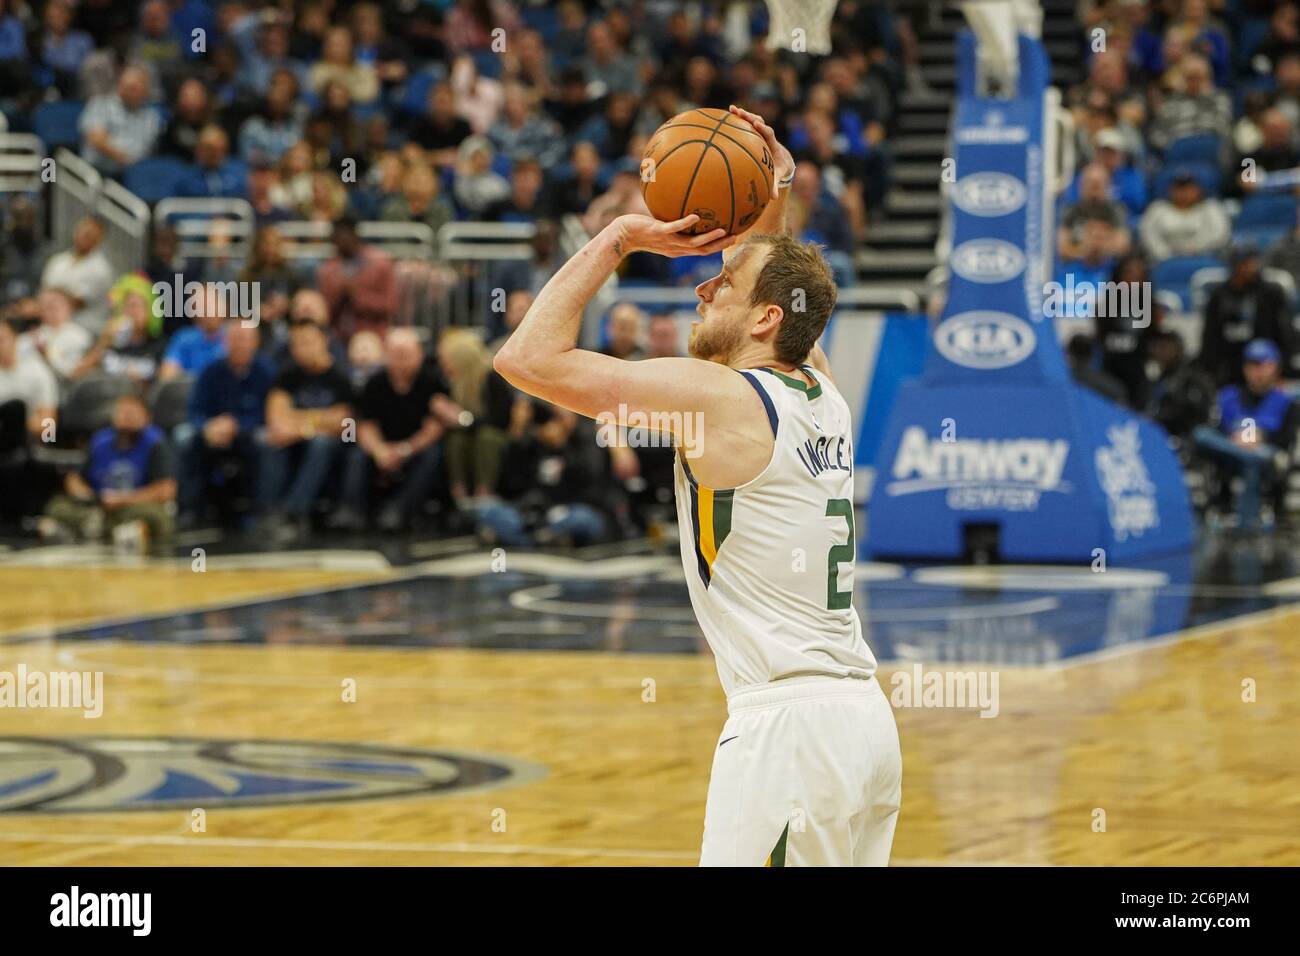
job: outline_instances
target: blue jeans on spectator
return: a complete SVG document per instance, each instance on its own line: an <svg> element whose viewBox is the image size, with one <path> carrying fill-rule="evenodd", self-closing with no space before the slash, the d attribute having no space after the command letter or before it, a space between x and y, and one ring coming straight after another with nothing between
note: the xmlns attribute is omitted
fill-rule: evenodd
<svg viewBox="0 0 1300 956"><path fill-rule="evenodd" d="M400 469L388 477L388 483L393 489L386 508L397 508L404 520L412 518L431 493L441 459L441 444L435 443L411 457ZM342 499L343 505L361 515L367 514L367 504L372 498L372 492L381 476L372 459L359 445L353 445L346 454Z"/></svg>
<svg viewBox="0 0 1300 956"><path fill-rule="evenodd" d="M288 446L276 447L264 441L259 442L260 459L259 476L259 501L264 509L281 511L295 517L308 515L319 496L344 446L338 437L319 435Z"/></svg>
<svg viewBox="0 0 1300 956"><path fill-rule="evenodd" d="M1237 505L1239 527L1252 528L1258 525L1260 505L1261 486L1264 475L1270 471L1278 450L1272 446L1259 444L1249 448L1238 445L1227 436L1209 425L1197 426L1193 433L1193 441L1197 449L1208 458L1214 461L1231 474L1241 475L1243 482L1243 489Z"/></svg>
<svg viewBox="0 0 1300 956"><path fill-rule="evenodd" d="M228 448L213 448L208 445L201 430L188 426L176 428L175 438L177 449L178 507L181 513L195 514L201 511L207 500L210 489L225 477L226 466L237 464L244 473L256 481L259 458L258 446L253 433L243 432L237 434Z"/></svg>
<svg viewBox="0 0 1300 956"><path fill-rule="evenodd" d="M587 504L577 503L552 507L546 513L542 526L549 534L568 538L578 545L588 544L601 538L607 530L606 518L598 511ZM507 502L495 501L482 507L478 513L479 523L491 532L499 543L508 546L523 546L533 543L533 536L528 532L523 515L517 508Z"/></svg>

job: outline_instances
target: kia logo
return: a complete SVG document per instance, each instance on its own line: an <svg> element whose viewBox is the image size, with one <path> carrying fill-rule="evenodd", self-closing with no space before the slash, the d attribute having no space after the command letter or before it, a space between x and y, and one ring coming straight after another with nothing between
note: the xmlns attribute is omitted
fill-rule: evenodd
<svg viewBox="0 0 1300 956"><path fill-rule="evenodd" d="M1027 196L1026 188L1020 180L1006 174L994 172L983 172L968 175L958 180L953 190L952 198L957 207L968 214L984 217L995 217L1015 212L1025 204Z"/></svg>
<svg viewBox="0 0 1300 956"><path fill-rule="evenodd" d="M935 345L941 355L957 365L980 370L1000 369L1012 366L1022 361L1032 353L1036 342L1035 333L1029 324L1009 313L990 311L972 311L958 314L940 323L934 333Z"/></svg>
<svg viewBox="0 0 1300 956"><path fill-rule="evenodd" d="M997 239L977 239L962 243L953 250L950 262L951 269L964 279L981 283L995 283L1011 280L1024 271L1026 260L1022 250L1011 243Z"/></svg>

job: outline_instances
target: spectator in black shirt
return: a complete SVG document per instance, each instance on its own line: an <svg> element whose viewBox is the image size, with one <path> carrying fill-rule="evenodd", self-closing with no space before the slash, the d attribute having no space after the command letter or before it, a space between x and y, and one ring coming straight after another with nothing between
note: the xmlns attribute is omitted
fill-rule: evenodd
<svg viewBox="0 0 1300 956"><path fill-rule="evenodd" d="M522 428L522 437L510 443L506 451L500 486L502 501L492 502L479 509L480 533L490 541L508 545L548 544L557 543L584 545L603 539L611 527L609 504L608 458L597 442L593 427L574 413L561 407L529 402L525 408L532 411L533 421Z"/></svg>
<svg viewBox="0 0 1300 956"><path fill-rule="evenodd" d="M457 421L460 411L447 396L448 387L436 369L426 366L423 347L416 332L409 328L390 329L385 343L386 365L365 384L357 403L358 424L355 447L348 450L341 507L330 524L342 530L358 530L364 525L367 501L383 500L377 523L380 530L392 532L408 526L429 495L441 458L441 440L448 421Z"/></svg>
<svg viewBox="0 0 1300 956"><path fill-rule="evenodd" d="M1067 345L1067 359L1073 379L1078 384L1090 389L1103 397L1122 405L1125 401L1126 393L1123 384L1112 376L1098 369L1095 364L1094 347L1093 341L1089 336L1078 334L1071 337Z"/></svg>
<svg viewBox="0 0 1300 956"><path fill-rule="evenodd" d="M1197 364L1187 361L1183 341L1175 331L1157 330L1150 335L1148 346L1150 356L1157 369L1157 374L1150 387L1146 413L1175 438L1186 440L1197 426L1205 424L1209 419L1216 397L1216 386L1210 376Z"/></svg>
<svg viewBox="0 0 1300 956"><path fill-rule="evenodd" d="M570 66L560 72L555 88L555 95L545 99L543 109L559 123L567 138L573 138L577 133L598 111L598 103L590 99L584 70L577 66Z"/></svg>
<svg viewBox="0 0 1300 956"><path fill-rule="evenodd" d="M1155 312L1149 268L1143 256L1133 254L1121 259L1116 265L1111 277L1112 288L1117 294L1099 296L1093 313L1096 339L1101 351L1101 370L1124 385L1127 405L1138 410L1146 405L1148 385L1146 371L1148 340L1153 329Z"/></svg>
<svg viewBox="0 0 1300 956"><path fill-rule="evenodd" d="M454 96L451 86L444 82L432 87L429 94L429 114L420 118L413 123L408 132L407 139L430 153L431 162L440 169L455 168L459 146L472 132L468 122L456 114Z"/></svg>
<svg viewBox="0 0 1300 956"><path fill-rule="evenodd" d="M1241 244L1233 247L1229 254L1229 278L1212 291L1206 304L1199 360L1219 385L1242 384L1242 357L1246 344L1256 338L1268 339L1278 345L1282 354L1282 375L1295 374L1295 352L1290 340L1289 308L1283 287L1263 278L1259 251L1251 244Z"/></svg>
<svg viewBox="0 0 1300 956"><path fill-rule="evenodd" d="M352 412L353 393L348 378L331 354L326 330L312 321L297 321L290 331L291 362L277 377L266 399L266 427L260 442L259 495L270 534L292 538L308 532L311 511L342 454Z"/></svg>
<svg viewBox="0 0 1300 956"><path fill-rule="evenodd" d="M213 112L208 92L202 82L196 79L189 79L182 83L177 94L175 109L160 139L156 150L159 155L170 156L188 163L193 161L200 133L213 122Z"/></svg>

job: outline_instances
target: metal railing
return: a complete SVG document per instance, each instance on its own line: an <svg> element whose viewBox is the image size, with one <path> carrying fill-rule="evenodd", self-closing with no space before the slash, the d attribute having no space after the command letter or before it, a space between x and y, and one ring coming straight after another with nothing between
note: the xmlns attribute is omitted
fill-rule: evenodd
<svg viewBox="0 0 1300 956"><path fill-rule="evenodd" d="M2 133L0 137L0 192L36 192L42 189L41 169L45 154L44 143L33 134Z"/></svg>
<svg viewBox="0 0 1300 956"><path fill-rule="evenodd" d="M450 222L441 227L437 235L438 259L455 275L455 282L433 316L432 326L435 333L447 325L486 325L486 315L475 316L474 309L504 309L504 301L499 292L502 269L518 264L527 270L534 257L533 241L538 232L534 223Z"/></svg>
<svg viewBox="0 0 1300 956"><path fill-rule="evenodd" d="M159 224L168 224L176 231L179 255L187 259L215 259L228 258L240 261L245 260L250 251L255 229L254 211L250 203L242 199L212 198L169 198L158 201L154 209L154 219Z"/></svg>
<svg viewBox="0 0 1300 956"><path fill-rule="evenodd" d="M917 313L922 311L922 298L912 289L879 287L873 288L848 287L839 289L837 304L837 309L850 309L874 311L894 310ZM640 306L653 308L674 307L693 309L698 302L693 287L658 287L618 286L610 295L608 303L631 302Z"/></svg>
<svg viewBox="0 0 1300 956"><path fill-rule="evenodd" d="M144 264L151 217L148 205L118 183L104 178L87 162L68 149L61 147L55 155L55 168L52 209L52 235L57 247L69 247L77 221L88 215L96 215L104 221L106 228L103 251L117 273L142 269Z"/></svg>

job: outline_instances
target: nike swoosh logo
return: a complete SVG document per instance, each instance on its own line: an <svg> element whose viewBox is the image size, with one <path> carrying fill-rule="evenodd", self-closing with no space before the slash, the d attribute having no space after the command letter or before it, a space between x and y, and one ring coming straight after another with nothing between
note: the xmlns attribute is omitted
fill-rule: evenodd
<svg viewBox="0 0 1300 956"><path fill-rule="evenodd" d="M727 738L721 741L718 746L719 748L729 742L738 738L738 735L730 738Z"/></svg>

